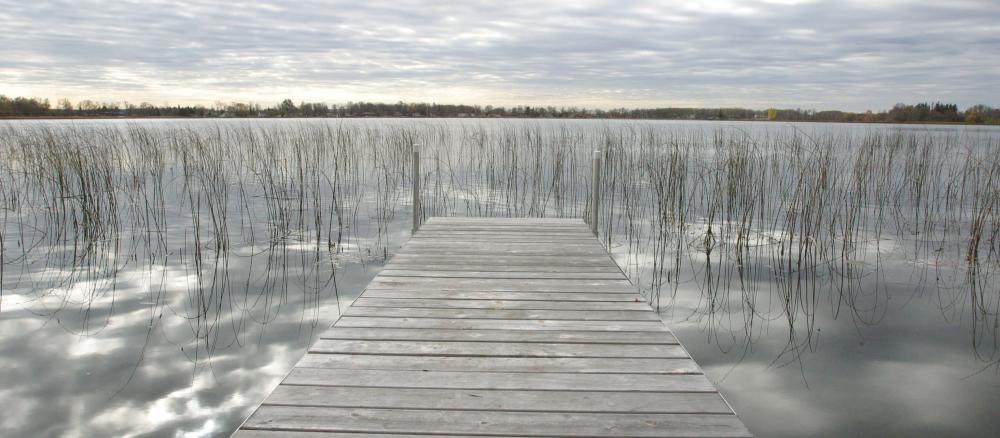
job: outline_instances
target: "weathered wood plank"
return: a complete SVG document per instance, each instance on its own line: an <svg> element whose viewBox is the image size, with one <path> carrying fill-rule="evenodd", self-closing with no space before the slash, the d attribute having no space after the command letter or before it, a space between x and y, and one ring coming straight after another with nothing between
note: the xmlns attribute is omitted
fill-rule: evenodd
<svg viewBox="0 0 1000 438"><path fill-rule="evenodd" d="M487 300L466 300L416 299L404 299L382 298L362 296L355 300L352 305L356 307L398 307L421 308L456 309L486 309L509 310L562 310L629 311L652 312L650 306L644 302L602 302L568 301Z"/></svg>
<svg viewBox="0 0 1000 438"><path fill-rule="evenodd" d="M705 376L697 373L677 374L600 374L548 372L544 373L443 371L405 370L375 370L297 367L284 379L283 384L290 385L403 388L526 390L598 391L635 392L693 392L716 393L715 388Z"/></svg>
<svg viewBox="0 0 1000 438"><path fill-rule="evenodd" d="M387 328L354 328L335 326L326 330L320 335L321 339L363 340L438 341L521 342L601 344L654 344L671 345L679 343L671 332L606 332L584 331L559 331L555 330L541 331L519 330L487 330L409 329Z"/></svg>
<svg viewBox="0 0 1000 438"><path fill-rule="evenodd" d="M588 227L579 223L567 223L561 224L557 223L537 224L523 224L501 223L497 222L493 223L456 223L446 224L442 223L426 222L418 231L429 229L462 230L472 228L501 229L526 230L548 230L557 231L566 229L590 231Z"/></svg>
<svg viewBox="0 0 1000 438"><path fill-rule="evenodd" d="M510 279L444 279L430 278L377 276L369 285L369 289L421 289L444 290L466 290L489 291L503 290L510 291L553 292L563 291L572 292L636 292L635 288L624 280L573 280L553 279L549 280L541 279L526 280Z"/></svg>
<svg viewBox="0 0 1000 438"><path fill-rule="evenodd" d="M717 393L611 392L462 389L389 388L357 387L328 387L280 385L267 401L268 405L364 408L472 410L546 412L641 413L666 413L719 414L730 413L729 407Z"/></svg>
<svg viewBox="0 0 1000 438"><path fill-rule="evenodd" d="M702 372L691 359L631 358L581 358L493 357L411 356L375 355L329 354L317 354L309 353L303 357L297 366L319 368L401 370L522 372L558 372L622 374L697 374Z"/></svg>
<svg viewBox="0 0 1000 438"><path fill-rule="evenodd" d="M441 228L437 229L431 228L423 228L411 237L416 238L437 238L449 234L456 233L461 236L490 239L501 239L510 236L537 236L541 238L546 238L557 239L565 237L577 238L581 239L589 237L593 240L593 233L575 228L569 229L555 230L545 227L537 229L489 228L469 228L455 229Z"/></svg>
<svg viewBox="0 0 1000 438"><path fill-rule="evenodd" d="M497 225L470 225L466 226L432 225L427 225L422 227L414 236L425 234L465 233L486 236L490 236L498 234L528 234L557 235L572 234L581 235L589 233L586 227L580 227L575 225L559 226L544 225L536 226L516 226L516 227Z"/></svg>
<svg viewBox="0 0 1000 438"><path fill-rule="evenodd" d="M400 254L409 253L426 253L431 254L442 251L467 252L472 253L480 252L488 254L530 254L549 255L553 257L580 255L600 256L605 254L603 248L594 245L569 243L565 244L546 242L501 243L497 242L464 242L460 241L444 243L435 241L433 242L417 242L407 243L399 252Z"/></svg>
<svg viewBox="0 0 1000 438"><path fill-rule="evenodd" d="M421 232L446 232L450 231L461 232L470 232L469 228L481 228L486 229L483 231L516 232L564 233L575 232L584 233L590 231L586 225L574 224L555 225L553 224L531 225L506 225L497 223L493 224L441 224L427 223L418 230L418 234Z"/></svg>
<svg viewBox="0 0 1000 438"><path fill-rule="evenodd" d="M566 257L588 256L593 257L601 256L601 252L595 249L567 249L563 251L553 248L536 247L532 248L514 248L498 250L470 247L466 248L460 247L442 247L428 248L405 247L399 251L398 255L441 256L467 256L488 257L492 256L501 257L536 256L556 259Z"/></svg>
<svg viewBox="0 0 1000 438"><path fill-rule="evenodd" d="M523 255L517 256L489 255L463 255L463 256L443 254L434 255L430 254L397 254L390 259L390 263L415 262L434 264L466 264L508 266L535 266L542 265L551 267L572 266L610 267L613 262L608 256L564 256L559 257Z"/></svg>
<svg viewBox="0 0 1000 438"><path fill-rule="evenodd" d="M500 240L524 238L555 239L553 240L568 239L593 242L594 237L590 232L579 230L567 230L563 231L551 230L528 231L524 230L443 230L437 231L424 229L413 235L411 239L439 239L446 240L455 239L462 240L466 239L485 240Z"/></svg>
<svg viewBox="0 0 1000 438"><path fill-rule="evenodd" d="M634 288L613 287L599 287L589 286L571 287L559 286L556 282L550 286L531 284L521 287L514 285L481 285L477 287L464 287L460 285L434 285L412 284L402 287L396 287L382 283L371 285L367 290L404 290L420 292L461 292L465 291L484 292L507 292L514 293L518 292L533 293L551 293L578 294L623 294L631 296L639 295Z"/></svg>
<svg viewBox="0 0 1000 438"><path fill-rule="evenodd" d="M415 235L425 232L429 233L456 232L482 232L535 233L540 234L545 233L562 234L585 233L590 231L586 226L582 227L578 225L529 225L515 226L488 224L465 224L457 225L425 224Z"/></svg>
<svg viewBox="0 0 1000 438"><path fill-rule="evenodd" d="M544 278L528 279L516 279L494 278L485 279L467 278L400 277L385 275L376 277L371 281L372 288L384 288L388 286L401 289L411 288L415 286L435 288L459 288L465 290L492 290L496 289L516 291L546 292L537 288L546 288L556 292L561 290L574 292L599 291L603 288L617 291L628 290L636 293L636 288L624 280L606 279L548 279Z"/></svg>
<svg viewBox="0 0 1000 438"><path fill-rule="evenodd" d="M443 231L439 232L431 231L420 231L409 240L416 242L429 241L474 241L478 242L485 241L489 242L494 241L515 241L525 239L539 239L532 241L540 242L569 240L567 241L582 243L594 241L594 235L586 232L571 231L565 232L542 232L502 231Z"/></svg>
<svg viewBox="0 0 1000 438"><path fill-rule="evenodd" d="M603 247L590 243L558 242L560 243L534 241L530 242L502 242L451 240L453 241L417 239L407 243L403 249L410 251L429 249L480 249L495 252L525 250L543 250L554 253L584 253L602 255Z"/></svg>
<svg viewBox="0 0 1000 438"><path fill-rule="evenodd" d="M512 310L490 309L448 309L426 308L352 307L344 312L344 316L359 317L363 316L409 318L484 319L515 320L551 320L588 321L660 321L659 316L654 312L621 311L615 310Z"/></svg>
<svg viewBox="0 0 1000 438"><path fill-rule="evenodd" d="M412 270L393 268L385 268L379 274L388 277L411 277L434 278L461 278L484 279L583 279L610 280L619 280L625 278L621 272L602 273L598 272L574 272L570 273L562 272L496 272L474 271L446 271L424 270Z"/></svg>
<svg viewBox="0 0 1000 438"><path fill-rule="evenodd" d="M384 341L362 340L339 340L321 339L309 349L309 353L324 354L358 354L436 356L463 357L570 357L593 358L689 358L688 354L679 345L586 344L494 342L455 341L451 342L431 341Z"/></svg>
<svg viewBox="0 0 1000 438"><path fill-rule="evenodd" d="M556 238L534 237L527 236L518 238L495 238L491 239L477 238L470 238L459 236L455 236L450 238L425 237L410 239L411 242L418 243L429 246L452 247L461 247L465 246L479 248L486 248L492 245L499 244L522 245L520 246L535 245L535 247L548 246L573 245L582 246L586 245L586 240L574 238L572 239Z"/></svg>
<svg viewBox="0 0 1000 438"><path fill-rule="evenodd" d="M319 431L422 433L429 434L474 434L478 435L505 434L542 437L566 436L589 437L599 436L622 437L744 437L750 434L734 415L700 414L655 414L547 413L523 412L423 410L269 406L265 404L243 426L248 429Z"/></svg>
<svg viewBox="0 0 1000 438"><path fill-rule="evenodd" d="M534 225L512 226L483 224L477 225L473 224L457 225L425 224L415 235L423 233L465 232L529 233L542 234L546 233L559 234L588 233L592 234L586 226L582 227L575 225Z"/></svg>
<svg viewBox="0 0 1000 438"><path fill-rule="evenodd" d="M560 224L556 223L516 224L488 223L459 223L445 224L429 223L422 226L420 230L431 229L445 229L458 231L462 231L474 229L501 230L508 229L510 230L523 231L527 230L532 231L539 230L537 231L549 230L555 232L570 230L571 231L590 231L586 225L581 226L579 223L566 223Z"/></svg>
<svg viewBox="0 0 1000 438"><path fill-rule="evenodd" d="M531 265L514 266L483 264L434 264L411 261L400 261L392 260L383 267L383 271L390 270L420 270L450 272L452 271L463 272L471 271L500 273L507 272L539 272L562 273L576 273L585 272L590 273L621 274L621 270L614 266L565 266Z"/></svg>
<svg viewBox="0 0 1000 438"><path fill-rule="evenodd" d="M533 223L533 222L556 223L585 224L584 220L579 217L556 217L552 216L546 217L503 217L497 216L493 217L453 216L436 216L427 220L426 223L446 223L465 222L488 223L513 224Z"/></svg>
<svg viewBox="0 0 1000 438"><path fill-rule="evenodd" d="M470 241L458 239L447 241L439 239L430 240L424 239L412 239L405 245L406 249L440 248L448 249L453 248L471 248L499 252L508 250L531 249L543 249L548 251L557 250L561 253L567 251L571 252L583 251L600 255L605 253L603 248L590 242L561 242L557 244L546 242L531 241L525 242L496 242L477 240Z"/></svg>
<svg viewBox="0 0 1000 438"><path fill-rule="evenodd" d="M502 230L507 229L521 231L528 230L532 231L539 230L564 231L568 230L573 231L589 230L586 225L581 226L579 223L528 223L514 224L492 223L457 222L449 224L435 223L427 223L422 226L420 230L431 229L445 229L459 231L478 229L495 230Z"/></svg>
<svg viewBox="0 0 1000 438"><path fill-rule="evenodd" d="M582 238L573 238L569 239L563 238L556 239L539 236L524 236L517 239L503 238L505 239L494 238L486 239L482 238L455 236L450 238L425 236L418 238L414 238L409 241L406 246L445 246L462 247L466 246L479 247L486 245L492 247L517 249L527 247L551 247L555 245L564 245L576 249L602 249L601 245L595 245L592 238L590 242Z"/></svg>
<svg viewBox="0 0 1000 438"><path fill-rule="evenodd" d="M428 219L425 223L429 224L442 223L450 224L461 223L486 223L507 225L540 223L548 225L553 224L564 224L579 225L586 226L582 218L550 217L531 218L525 217L510 218L508 217L479 217L457 216L436 216Z"/></svg>
<svg viewBox="0 0 1000 438"><path fill-rule="evenodd" d="M478 329L511 330L549 330L657 332L667 331L665 327L661 322L653 321L579 321L557 320L514 320L480 319L427 318L362 317L342 316L337 323L337 327L362 327L444 329Z"/></svg>
<svg viewBox="0 0 1000 438"><path fill-rule="evenodd" d="M234 438L337 438L348 437L357 438L359 434L352 432L292 431L241 429L231 436ZM426 438L429 436L425 434L416 435L412 434L380 433L365 433L362 438ZM492 435L491 438L511 438L510 436L496 435Z"/></svg>
<svg viewBox="0 0 1000 438"><path fill-rule="evenodd" d="M538 292L490 291L454 291L399 289L370 289L365 290L363 296L367 298L406 298L429 299L494 300L559 301L612 302L629 302L644 303L648 301L642 296L634 292L602 293L551 292L542 293Z"/></svg>

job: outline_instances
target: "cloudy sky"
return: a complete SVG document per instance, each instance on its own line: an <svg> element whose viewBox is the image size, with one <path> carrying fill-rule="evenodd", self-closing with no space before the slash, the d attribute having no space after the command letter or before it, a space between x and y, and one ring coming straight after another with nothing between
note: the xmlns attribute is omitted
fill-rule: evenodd
<svg viewBox="0 0 1000 438"><path fill-rule="evenodd" d="M297 101L425 101L506 105L517 104L596 107L705 106L789 107L858 110L887 108L897 102L938 100L958 103L962 107L978 103L1000 105L1000 7L995 0L899 1L894 0L614 1L458 1L453 3L403 0L326 2L72 1L63 2L0 0L0 94L159 103L207 103L238 100L270 104L287 97Z"/></svg>

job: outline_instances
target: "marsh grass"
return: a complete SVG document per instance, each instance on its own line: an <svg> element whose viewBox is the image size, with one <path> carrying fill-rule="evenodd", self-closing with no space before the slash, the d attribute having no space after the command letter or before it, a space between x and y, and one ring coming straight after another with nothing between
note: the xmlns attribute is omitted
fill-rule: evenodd
<svg viewBox="0 0 1000 438"><path fill-rule="evenodd" d="M809 131L787 126L748 131L746 125L710 129L650 123L428 122L251 122L228 123L4 124L0 133L0 289L30 289L32 310L52 319L67 311L85 314L73 331L92 334L106 326L115 310L92 305L115 294L113 279L124 272L144 272L151 283L151 325L170 312L190 322L197 355L210 354L224 325L240 333L250 324L266 325L275 319L290 290L303 290L316 305L332 296L338 303L337 272L345 257L364 262L385 259L405 236L410 205L406 193L414 178L422 179L423 215L583 217L588 210L590 151L603 151L600 238L655 307L670 311L680 289L697 288L701 297L693 317L702 319L722 349L745 348L775 324L787 330L786 361L816 347L819 312L851 318L857 325L877 324L889 310L881 257L905 258L938 292L943 318L972 321L972 345L985 361L996 360L1000 298L994 279L1000 223L1000 139L995 131L959 130L940 132L889 129ZM178 264L196 280L188 284L185 309L163 313L164 266ZM407 164L413 148L421 147L424 173L413 176ZM253 263L252 278L230 278L230 263Z"/></svg>

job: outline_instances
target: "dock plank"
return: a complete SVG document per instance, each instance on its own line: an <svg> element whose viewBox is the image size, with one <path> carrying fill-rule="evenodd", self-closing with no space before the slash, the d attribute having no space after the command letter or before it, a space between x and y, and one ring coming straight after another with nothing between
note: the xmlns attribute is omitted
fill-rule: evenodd
<svg viewBox="0 0 1000 438"><path fill-rule="evenodd" d="M245 438L307 438L361 436L376 438L433 436L548 437L751 437L750 433L680 343L633 286L580 219L430 218L390 261L332 327L325 330L287 376L233 436Z"/></svg>
<svg viewBox="0 0 1000 438"><path fill-rule="evenodd" d="M296 367L284 380L283 385L406 388L525 390L612 392L695 392L716 393L715 388L704 375L695 373L681 374L624 374L542 373L448 371L402 370L376 370Z"/></svg>
<svg viewBox="0 0 1000 438"><path fill-rule="evenodd" d="M519 320L497 319L425 318L370 317L358 316L360 317L342 316L336 325L340 327L358 327L448 329L481 329L504 330L562 330L597 331L662 332L666 330L662 323L655 321L590 321L568 320Z"/></svg>
<svg viewBox="0 0 1000 438"><path fill-rule="evenodd" d="M428 409L479 411L484 410L491 411L629 413L673 413L712 414L729 413L729 408L720 396L714 393L656 392L615 392L470 389L348 387L300 386L282 385L268 399L268 405L311 406L322 406L352 408Z"/></svg>
<svg viewBox="0 0 1000 438"><path fill-rule="evenodd" d="M635 289L625 280L599 280L533 279L529 280L515 279L461 279L378 276L369 283L369 288L380 289L423 289L446 290L471 290L486 291L490 290L505 291L550 292L556 291L579 292L616 292L635 293Z"/></svg>
<svg viewBox="0 0 1000 438"><path fill-rule="evenodd" d="M370 289L365 290L363 297L372 298L409 298L427 300L505 300L528 301L618 302L647 303L646 298L632 291L613 293L588 293L584 294L571 292L550 292L546 293L534 292L492 291L445 291L402 289Z"/></svg>
<svg viewBox="0 0 1000 438"><path fill-rule="evenodd" d="M458 330L436 329L386 328L355 328L335 326L328 329L320 335L320 339L363 340L433 341L448 342L474 341L481 342L522 342L604 344L653 344L668 345L679 344L671 332L628 332L568 331L494 330L480 330L472 329Z"/></svg>
<svg viewBox="0 0 1000 438"><path fill-rule="evenodd" d="M496 279L520 279L524 280L537 279L582 279L613 280L620 279L621 272L541 272L511 271L503 272L481 271L448 271L421 269L417 270L409 269L402 269L393 266L389 266L379 274L389 277L412 277L435 278L457 278Z"/></svg>
<svg viewBox="0 0 1000 438"><path fill-rule="evenodd" d="M367 354L465 357L574 357L597 358L689 358L685 350L677 345L592 344L540 343L454 341L450 342L436 341L342 340L321 339L308 350L311 353Z"/></svg>
<svg viewBox="0 0 1000 438"><path fill-rule="evenodd" d="M453 271L468 271L501 273L506 272L537 272L560 273L611 273L618 274L622 271L617 267L605 266L565 266L531 265L514 266L491 264L457 264L453 263L447 264L435 264L426 262L412 261L407 262L392 260L384 266L383 270L419 270L448 272Z"/></svg>
<svg viewBox="0 0 1000 438"><path fill-rule="evenodd" d="M371 307L353 306L344 312L344 316L357 317L365 316L376 317L421 318L478 319L520 320L539 320L598 321L660 321L659 316L653 312L642 312L623 310L533 310L479 309L468 309L452 308L448 309L417 307L410 308L402 307Z"/></svg>
<svg viewBox="0 0 1000 438"><path fill-rule="evenodd" d="M607 268L611 267L607 256L566 256L560 257L524 255L514 256L498 254L475 255L469 254L460 255L448 254L421 254L397 253L390 261L394 263L414 262L439 264L460 265L471 265L522 266L546 266L551 268L570 267L602 267Z"/></svg>
<svg viewBox="0 0 1000 438"><path fill-rule="evenodd" d="M582 310L605 311L610 310L652 312L652 310L645 301L604 302L571 301L551 300L547 301L527 300L485 300L453 299L393 298L363 297L355 300L352 306L359 307L407 307L411 308L420 307L444 309L482 309L515 310Z"/></svg>
<svg viewBox="0 0 1000 438"><path fill-rule="evenodd" d="M535 372L623 374L689 374L702 372L691 359L629 358L618 358L514 357L472 357L426 356L366 355L340 354L321 354L309 353L301 359L297 366L319 368L401 370L454 371L487 371L531 373Z"/></svg>
<svg viewBox="0 0 1000 438"><path fill-rule="evenodd" d="M542 437L592 437L597 436L624 437L744 437L750 434L734 415L692 414L631 414L480 411L344 408L303 406L277 406L263 405L243 426L247 429L333 432L377 432L439 434L504 435Z"/></svg>

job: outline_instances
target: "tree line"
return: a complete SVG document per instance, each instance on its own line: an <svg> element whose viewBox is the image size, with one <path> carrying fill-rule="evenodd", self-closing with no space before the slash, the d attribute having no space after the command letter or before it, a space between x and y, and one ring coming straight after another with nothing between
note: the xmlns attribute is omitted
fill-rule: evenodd
<svg viewBox="0 0 1000 438"><path fill-rule="evenodd" d="M226 117L248 118L255 117L449 117L562 118L704 120L754 120L876 123L947 123L1000 124L1000 109L984 105L977 105L961 110L955 104L941 103L898 104L886 111L872 112L819 111L806 109L686 108L656 108L634 109L624 108L604 110L573 107L536 106L519 105L510 107L451 104L397 102L393 103L351 102L344 104L331 104L315 102L301 102L297 104L288 98L273 107L250 102L218 102L211 106L197 105L154 105L149 103L107 102L84 100L75 103L65 99L59 99L54 105L47 99L23 97L12 98L0 95L0 118L63 117L190 117L203 118Z"/></svg>

